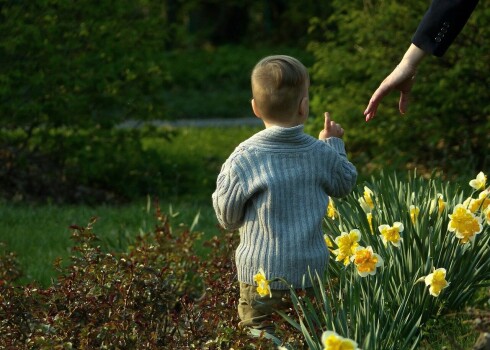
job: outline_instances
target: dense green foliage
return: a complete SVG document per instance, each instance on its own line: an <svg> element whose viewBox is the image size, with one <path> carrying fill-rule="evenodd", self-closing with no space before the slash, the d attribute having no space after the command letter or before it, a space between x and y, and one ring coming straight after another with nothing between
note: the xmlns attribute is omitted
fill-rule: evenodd
<svg viewBox="0 0 490 350"><path fill-rule="evenodd" d="M401 3L393 1L354 2L232 1L224 4L215 0L181 2L177 1L86 1L78 2L54 0L37 2L19 1L2 2L0 9L0 32L6 33L0 45L0 120L2 124L0 143L0 192L6 198L54 198L61 201L116 200L150 194L179 195L195 191L209 193L221 156L206 164L207 154L186 158L176 154L167 143L156 149L144 141L148 136L169 139L173 134L162 131L124 132L110 129L123 120L251 117L249 74L256 61L267 54L285 53L297 57L311 68L312 114L308 127L312 135L317 135L324 109L331 111L333 117L345 126L348 151L361 174L367 175L380 168L404 169L416 167L427 174L439 169L448 177L460 177L488 167L488 151L490 122L487 91L488 77L488 4L481 2L460 36L442 60L428 57L421 66L408 117L398 117L395 94L383 100L377 119L368 124L364 123L362 112L376 86L401 57L427 4L414 1ZM230 140L226 149L231 150L238 142Z"/></svg>
<svg viewBox="0 0 490 350"><path fill-rule="evenodd" d="M332 1L333 10L328 18L317 16L311 20L312 30L323 31L324 39L312 41L309 46L316 59L312 69L312 111L321 117L325 109L346 128L346 142L362 171L368 171L374 167L394 166L400 168L412 168L416 166L430 171L440 169L452 174L471 168L473 172L489 168L490 110L488 88L490 84L489 66L490 54L488 37L490 33L490 7L488 2L480 2L463 31L443 58L428 57L422 62L413 91L413 100L405 117L400 116L398 110L398 95L394 93L384 99L374 120L366 124L363 117L363 112L373 92L384 77L389 74L410 44L410 38L426 9L427 3L416 1ZM320 117L316 121L317 128L322 121Z"/></svg>
<svg viewBox="0 0 490 350"><path fill-rule="evenodd" d="M248 72L260 56L244 55L241 49L224 50L216 49L216 45L248 43L254 46L262 46L281 39L281 45L289 45L306 33L308 16L329 5L317 5L313 0L301 5L310 12L298 12L295 2L245 2L191 1L183 3L179 1L92 1L74 1L52 0L48 1L18 1L2 2L0 9L0 29L4 38L0 44L0 117L3 127L62 126L84 126L91 125L110 126L124 119L165 119L176 117L173 112L178 111L172 103L174 97L183 95L195 105L207 98L223 97L223 92L242 91L244 85L236 81L248 83ZM193 117L220 113L204 103L200 110L192 110ZM232 104L221 98L212 106L227 105L226 115L235 115ZM216 90L222 83L220 94L216 96ZM230 100L238 101L239 93Z"/></svg>
<svg viewBox="0 0 490 350"><path fill-rule="evenodd" d="M137 1L119 1L116 7L112 1L56 1L23 1L3 3L0 12L0 31L5 34L0 47L2 62L0 70L1 91L0 116L4 127L11 127L40 125L51 126L95 125L109 126L121 120L133 117L144 118L150 113L159 118L163 113L160 93L168 80L162 54L165 50L166 23L161 14L163 5L159 2Z"/></svg>

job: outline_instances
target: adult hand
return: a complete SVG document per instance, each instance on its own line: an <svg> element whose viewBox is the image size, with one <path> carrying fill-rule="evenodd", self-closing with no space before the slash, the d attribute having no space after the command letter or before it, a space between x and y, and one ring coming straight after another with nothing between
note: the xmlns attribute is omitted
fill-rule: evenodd
<svg viewBox="0 0 490 350"><path fill-rule="evenodd" d="M412 44L405 54L399 65L386 77L372 96L364 113L367 122L374 118L376 114L378 106L382 99L393 90L397 90L400 91L399 110L401 114L405 114L407 110L410 94L414 81L416 70L418 65L425 54L422 50Z"/></svg>

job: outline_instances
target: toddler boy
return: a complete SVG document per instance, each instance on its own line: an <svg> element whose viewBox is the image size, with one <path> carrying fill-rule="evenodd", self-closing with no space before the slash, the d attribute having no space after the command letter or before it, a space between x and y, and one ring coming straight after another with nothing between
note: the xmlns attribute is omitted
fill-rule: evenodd
<svg viewBox="0 0 490 350"><path fill-rule="evenodd" d="M217 187L212 196L213 204L219 223L226 229L239 229L240 243L235 254L240 290L238 310L241 321L239 326L275 333L271 317L274 310L291 307L283 301L289 298L288 286L278 281L270 283L271 296L261 297L257 292L253 277L262 268L268 280L281 276L295 288L311 288L311 281L304 276L309 270L322 274L326 271L329 256L322 230L322 223L328 204L329 196L340 197L347 195L355 186L357 175L355 167L348 161L342 139L344 130L325 113L325 123L318 140L304 133L304 125L309 115L309 75L304 65L293 57L279 55L266 57L259 61L252 72L251 79L253 98L251 102L254 114L263 121L265 128L240 144L224 163L217 179Z"/></svg>

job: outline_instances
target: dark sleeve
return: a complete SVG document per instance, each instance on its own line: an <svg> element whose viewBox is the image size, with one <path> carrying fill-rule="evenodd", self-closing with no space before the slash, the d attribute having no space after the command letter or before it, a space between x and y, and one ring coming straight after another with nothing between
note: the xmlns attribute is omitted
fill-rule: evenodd
<svg viewBox="0 0 490 350"><path fill-rule="evenodd" d="M443 56L448 48L461 31L477 4L479 0L433 0L428 10L419 25L412 39L412 43L427 53L432 54L439 57Z"/></svg>

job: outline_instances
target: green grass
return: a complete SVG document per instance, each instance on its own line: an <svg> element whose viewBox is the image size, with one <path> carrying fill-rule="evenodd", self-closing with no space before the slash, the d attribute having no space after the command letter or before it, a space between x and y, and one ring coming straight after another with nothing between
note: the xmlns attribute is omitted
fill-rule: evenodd
<svg viewBox="0 0 490 350"><path fill-rule="evenodd" d="M472 349L478 337L478 332L476 332L473 324L474 320L470 316L463 313L458 313L454 314L450 313L443 316L438 319L430 320L426 326L422 340L419 346L419 350L443 350L452 349L456 350L463 349Z"/></svg>

